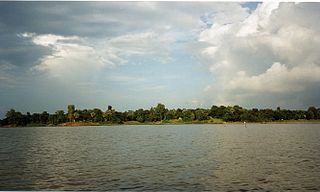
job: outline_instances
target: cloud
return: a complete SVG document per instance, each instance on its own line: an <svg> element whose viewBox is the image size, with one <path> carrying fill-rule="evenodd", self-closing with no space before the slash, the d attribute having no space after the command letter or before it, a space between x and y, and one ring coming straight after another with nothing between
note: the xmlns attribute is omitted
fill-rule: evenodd
<svg viewBox="0 0 320 192"><path fill-rule="evenodd" d="M110 68L127 63L129 59L136 57L151 57L165 62L170 59L170 53L169 44L174 41L169 37L151 32L146 32L144 33L132 34L120 36L113 38L107 38L97 41L90 39L77 36L65 36L50 34L45 34L25 33L19 34L19 37L24 38L28 38L33 44L44 47L50 50L50 53L41 57L37 65L32 68L33 71L46 72L52 77L66 79L71 77L73 80L78 79L87 79L83 77L88 77L100 72L105 69Z"/></svg>
<svg viewBox="0 0 320 192"><path fill-rule="evenodd" d="M237 36L243 37L247 36L252 35L259 32L259 30L266 27L269 23L270 17L274 9L275 11L279 6L279 2L274 2L272 3L263 3L259 4L254 12L247 18L240 23L241 26L239 30L236 35Z"/></svg>
<svg viewBox="0 0 320 192"><path fill-rule="evenodd" d="M154 32L144 32L140 33L124 35L109 39L103 46L110 47L118 52L118 54L125 58L125 57L130 56L148 56L153 55L153 57L164 62L170 60L170 45L176 41L170 35L166 34L161 34Z"/></svg>
<svg viewBox="0 0 320 192"><path fill-rule="evenodd" d="M0 69L1 87L8 84L7 79L15 79L21 86L10 94L22 95L26 90L30 90L29 100L21 104L37 105L39 98L43 98L43 107L47 106L47 98L57 103L69 102L92 103L97 107L100 103L112 101L122 105L124 110L130 105L139 107L150 101L170 103L174 106L180 107L194 99L208 106L215 104L236 104L259 107L263 102L267 107L287 104L291 109L299 104L304 107L311 103L319 104L319 55L320 49L319 30L319 3L259 3L255 11L240 3L196 2L0 2L0 42L0 61L14 68ZM136 99L135 104L129 99L121 99L120 95L129 95ZM3 103L15 106L19 98L6 102L2 96ZM60 91L54 95L52 89Z"/></svg>
<svg viewBox="0 0 320 192"><path fill-rule="evenodd" d="M74 36L62 36L50 34L43 35L31 35L31 41L36 45L46 47L52 52L48 55L45 55L39 59L39 63L31 69L35 71L46 72L52 77L56 77L61 78L73 76L74 77L83 75L87 72L91 73L89 72L96 70L101 66L103 66L107 63L113 62L112 55L109 55L109 60L105 61L96 51L95 49L84 42L80 37Z"/></svg>
<svg viewBox="0 0 320 192"><path fill-rule="evenodd" d="M114 82L130 83L131 82L140 82L145 80L145 79L141 77L137 77L124 75L113 75L109 77L110 80Z"/></svg>
<svg viewBox="0 0 320 192"><path fill-rule="evenodd" d="M5 85L5 84L10 82L13 81L13 77L11 73L11 71L15 69L16 67L10 63L9 63L6 61L0 60L0 79L1 85Z"/></svg>
<svg viewBox="0 0 320 192"><path fill-rule="evenodd" d="M252 91L267 92L282 93L291 92L298 92L305 91L306 84L311 83L315 83L320 82L320 67L315 65L307 66L299 66L288 69L288 67L282 64L278 63L274 63L266 72L258 75L248 76L246 75L245 71L240 71L235 78L231 79L229 85L226 86L232 90Z"/></svg>
<svg viewBox="0 0 320 192"><path fill-rule="evenodd" d="M146 92L157 93L161 93L161 94L165 91L166 91L168 87L166 86L168 85L153 85L155 84L151 85L147 84L136 88L136 91L142 92L140 91Z"/></svg>
<svg viewBox="0 0 320 192"><path fill-rule="evenodd" d="M320 50L320 34L319 27L309 20L320 16L315 7L319 8L319 4L305 3L296 4L291 3L265 2L257 6L256 10L243 17L239 17L239 19L227 24L215 23L208 29L204 30L199 37L199 41L207 44L201 51L201 57L215 78L214 84L207 87L206 91L208 95L213 95L210 100L216 103L227 104L243 104L247 106L259 106L261 101L259 98L263 93L265 97L276 97L281 95L282 102L273 101L268 103L271 107L280 104L293 107L300 105L291 99L293 94L300 95L305 94L306 90L311 95L319 95L318 89L310 89L320 82L320 55L318 54ZM308 103L302 99L298 102ZM287 103L282 101L287 99Z"/></svg>

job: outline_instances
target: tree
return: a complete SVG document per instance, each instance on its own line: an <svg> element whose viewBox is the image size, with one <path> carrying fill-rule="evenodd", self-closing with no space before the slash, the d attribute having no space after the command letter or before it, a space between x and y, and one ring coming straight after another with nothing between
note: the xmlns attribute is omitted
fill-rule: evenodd
<svg viewBox="0 0 320 192"><path fill-rule="evenodd" d="M111 105L108 106L106 111L104 112L97 108L92 109L76 110L74 105L68 105L68 112L66 113L62 110L58 110L53 115L45 111L41 113L35 113L31 114L30 112L23 114L12 109L7 112L4 119L0 120L0 125L3 126L9 125L16 126L24 126L28 124L34 124L57 125L68 121L73 122L78 121L101 122L105 121L115 123L123 123L123 121L138 121L142 123L148 121L156 122L157 121L177 119L181 118L185 121L200 120L207 120L209 117L222 119L226 121L237 121L260 122L273 121L282 119L287 120L296 119L294 120L305 119L320 119L320 109L313 106L310 107L306 110L288 110L278 107L274 110L270 109L259 109L255 108L251 109L246 109L237 105L233 106L222 106L218 107L214 105L209 109L204 109L200 108L194 109L167 109L164 104L158 103L156 107L151 107L150 110L139 109L135 111L131 110L124 112L119 112L113 109Z"/></svg>
<svg viewBox="0 0 320 192"><path fill-rule="evenodd" d="M174 109L170 109L172 110L168 110L166 114L166 119L169 120L176 119L176 110Z"/></svg>
<svg viewBox="0 0 320 192"><path fill-rule="evenodd" d="M81 114L79 110L76 110L74 113L74 117L75 121L79 121L81 116Z"/></svg>
<svg viewBox="0 0 320 192"><path fill-rule="evenodd" d="M145 122L146 120L145 111L143 109L139 109L135 111L136 120L141 123Z"/></svg>
<svg viewBox="0 0 320 192"><path fill-rule="evenodd" d="M116 111L111 108L113 107L109 105L107 110L105 110L107 111L103 113L104 120L108 122L112 122L113 116L115 112Z"/></svg>
<svg viewBox="0 0 320 192"><path fill-rule="evenodd" d="M195 119L197 120L201 120L199 121L203 120L207 120L208 118L208 114L209 114L208 110L202 109L197 108L194 112L195 114Z"/></svg>
<svg viewBox="0 0 320 192"><path fill-rule="evenodd" d="M134 111L133 110L129 110L126 114L126 121L134 121L135 119Z"/></svg>
<svg viewBox="0 0 320 192"><path fill-rule="evenodd" d="M177 119L178 119L182 118L183 114L182 115L183 110L179 108L176 110L175 117Z"/></svg>
<svg viewBox="0 0 320 192"><path fill-rule="evenodd" d="M213 107L210 109L213 110L212 108L215 108L214 109L215 112L213 117L222 119L224 117L225 113L225 111L226 107L222 105L221 106L217 108L213 106Z"/></svg>
<svg viewBox="0 0 320 192"><path fill-rule="evenodd" d="M312 106L308 108L306 116L307 119L317 119L318 117L317 118L318 114L316 113L318 113L317 109L313 106Z"/></svg>
<svg viewBox="0 0 320 192"><path fill-rule="evenodd" d="M157 115L154 107L151 107L147 114L149 115L147 116L146 117L146 121L155 122L160 120L160 117L158 116Z"/></svg>
<svg viewBox="0 0 320 192"><path fill-rule="evenodd" d="M167 111L167 109L166 109L164 104L158 103L158 105L154 108L156 117L157 122L158 121L160 120L160 121L165 119L166 118L165 115Z"/></svg>
<svg viewBox="0 0 320 192"><path fill-rule="evenodd" d="M49 123L51 125L57 125L58 124L57 115L55 114L49 114L48 124Z"/></svg>
<svg viewBox="0 0 320 192"><path fill-rule="evenodd" d="M73 105L68 105L67 109L68 107L68 116L69 122L74 122L75 120L74 114L75 112L75 106Z"/></svg>
<svg viewBox="0 0 320 192"><path fill-rule="evenodd" d="M194 116L193 110L189 109L184 109L182 112L182 119L185 121L191 121L195 119L195 114Z"/></svg>
<svg viewBox="0 0 320 192"><path fill-rule="evenodd" d="M6 117L9 124L14 125L21 126L25 125L25 122L23 120L23 114L22 116L21 112L17 112L13 109L11 109L6 113Z"/></svg>
<svg viewBox="0 0 320 192"><path fill-rule="evenodd" d="M103 113L100 109L96 108L94 108L94 109L90 111L90 114L93 122L102 122L104 118L103 117Z"/></svg>
<svg viewBox="0 0 320 192"><path fill-rule="evenodd" d="M125 113L118 112L111 108L113 107L109 105L107 111L103 113L103 117L105 121L109 122L118 123L122 123L124 121L125 117Z"/></svg>
<svg viewBox="0 0 320 192"><path fill-rule="evenodd" d="M215 106L216 105L213 105L210 110L209 115L214 118L218 118L219 107Z"/></svg>
<svg viewBox="0 0 320 192"><path fill-rule="evenodd" d="M80 119L83 121L88 122L88 121L92 121L90 111L86 109L85 109L81 111L79 111L80 115Z"/></svg>
<svg viewBox="0 0 320 192"><path fill-rule="evenodd" d="M49 113L45 111L41 114L40 115L40 123L43 124L47 124L49 119Z"/></svg>
<svg viewBox="0 0 320 192"><path fill-rule="evenodd" d="M60 124L61 123L65 123L67 120L66 115L65 115L63 110L57 110L55 113L57 119L57 123Z"/></svg>

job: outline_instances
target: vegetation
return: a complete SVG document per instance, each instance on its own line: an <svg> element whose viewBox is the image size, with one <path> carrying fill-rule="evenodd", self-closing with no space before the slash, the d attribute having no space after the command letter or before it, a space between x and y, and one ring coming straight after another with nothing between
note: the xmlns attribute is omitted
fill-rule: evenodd
<svg viewBox="0 0 320 192"><path fill-rule="evenodd" d="M233 106L213 106L209 109L198 108L196 109L167 109L164 104L158 104L158 105L147 110L147 109L130 110L123 112L118 112L110 106L108 106L105 112L97 108L91 109L76 109L74 105L67 106L67 114L62 110L57 110L53 115L45 111L41 113L35 113L31 114L27 111L26 115L12 109L6 113L6 117L0 121L0 126L8 126L12 127L19 126L29 126L78 125L95 125L118 124L176 124L199 123L209 123L240 122L300 122L304 120L313 120L315 121L320 119L320 108L310 107L306 110L289 110L277 108L276 110L268 109L259 109L255 108L251 109L246 109L237 105Z"/></svg>

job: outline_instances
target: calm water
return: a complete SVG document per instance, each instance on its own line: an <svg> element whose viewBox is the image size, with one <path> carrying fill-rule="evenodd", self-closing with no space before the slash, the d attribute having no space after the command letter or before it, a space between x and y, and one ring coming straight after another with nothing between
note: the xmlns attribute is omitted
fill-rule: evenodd
<svg viewBox="0 0 320 192"><path fill-rule="evenodd" d="M320 191L320 124L288 125L249 124L245 129L243 125L186 125L90 127L32 128L0 129L0 190L132 190L142 190L161 191L165 190L202 191L206 190L227 191Z"/></svg>

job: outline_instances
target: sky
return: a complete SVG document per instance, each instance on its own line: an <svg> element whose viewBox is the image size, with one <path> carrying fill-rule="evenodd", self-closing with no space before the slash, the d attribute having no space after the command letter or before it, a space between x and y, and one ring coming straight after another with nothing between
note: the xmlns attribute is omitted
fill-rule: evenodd
<svg viewBox="0 0 320 192"><path fill-rule="evenodd" d="M24 112L54 112L59 109L66 109L67 104L73 104L80 109L96 107L105 110L109 104L119 111L142 108L148 109L160 102L171 108L209 108L213 105L238 105L248 108L272 108L305 109L310 106L320 107L320 3L290 3L268 2L259 3L223 2L0 2L0 117L4 117L6 111L12 108Z"/></svg>

